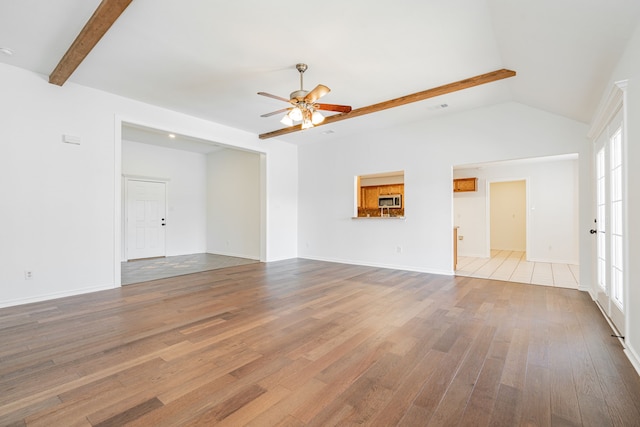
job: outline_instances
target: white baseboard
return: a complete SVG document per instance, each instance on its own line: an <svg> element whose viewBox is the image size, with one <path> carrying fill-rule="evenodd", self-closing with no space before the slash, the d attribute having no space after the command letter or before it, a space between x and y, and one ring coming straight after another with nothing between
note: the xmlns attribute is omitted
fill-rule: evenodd
<svg viewBox="0 0 640 427"><path fill-rule="evenodd" d="M260 257L258 256L243 254L234 253L221 251L211 252L212 251L207 251L206 253L214 255L219 255L233 257L248 259L260 261Z"/></svg>
<svg viewBox="0 0 640 427"><path fill-rule="evenodd" d="M484 254L480 254L466 253L458 252L458 257L463 257L482 258L489 258L491 257L483 253Z"/></svg>
<svg viewBox="0 0 640 427"><path fill-rule="evenodd" d="M564 264L579 265L579 262L578 262L574 260L562 260L554 259L534 258L528 258L527 261L532 262L548 263L557 264Z"/></svg>
<svg viewBox="0 0 640 427"><path fill-rule="evenodd" d="M640 377L640 359L637 353L631 345L624 339L618 337L618 339L623 348L623 352L627 357L630 362ZM620 333L612 322L609 318L605 313L603 309L596 299L594 295L590 292L591 297L605 319L616 336L620 335Z"/></svg>
<svg viewBox="0 0 640 427"><path fill-rule="evenodd" d="M635 369L639 376L640 376L640 358L637 353L631 346L627 345L626 344L624 351L625 354L630 361L632 365Z"/></svg>
<svg viewBox="0 0 640 427"><path fill-rule="evenodd" d="M320 261L356 265L380 268L391 269L424 273L433 274L453 276L455 271L449 270L439 270L418 268L410 266L391 264L376 263L364 262L355 260L319 257L303 256L299 256L299 258Z"/></svg>
<svg viewBox="0 0 640 427"><path fill-rule="evenodd" d="M38 302L78 295L100 291L112 289L119 287L114 285L106 285L104 286L98 286L89 288L85 288L61 292L31 296L31 297L0 301L0 308L10 307L15 306Z"/></svg>

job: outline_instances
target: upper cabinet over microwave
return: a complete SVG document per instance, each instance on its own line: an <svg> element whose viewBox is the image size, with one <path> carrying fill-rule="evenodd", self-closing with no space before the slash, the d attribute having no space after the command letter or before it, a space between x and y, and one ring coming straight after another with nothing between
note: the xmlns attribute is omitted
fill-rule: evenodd
<svg viewBox="0 0 640 427"><path fill-rule="evenodd" d="M391 195L380 195L378 198L378 208L402 208L402 196L399 194L393 194Z"/></svg>
<svg viewBox="0 0 640 427"><path fill-rule="evenodd" d="M453 180L453 192L470 192L477 191L477 178L474 177L470 178L457 178Z"/></svg>

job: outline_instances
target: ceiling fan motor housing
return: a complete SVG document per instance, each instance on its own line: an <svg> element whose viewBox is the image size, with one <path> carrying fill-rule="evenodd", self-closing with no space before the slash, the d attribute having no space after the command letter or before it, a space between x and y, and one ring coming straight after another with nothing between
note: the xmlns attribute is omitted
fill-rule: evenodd
<svg viewBox="0 0 640 427"><path fill-rule="evenodd" d="M301 101L305 98L308 93L308 91L300 89L292 92L291 91L290 98L291 101L296 100L300 102Z"/></svg>

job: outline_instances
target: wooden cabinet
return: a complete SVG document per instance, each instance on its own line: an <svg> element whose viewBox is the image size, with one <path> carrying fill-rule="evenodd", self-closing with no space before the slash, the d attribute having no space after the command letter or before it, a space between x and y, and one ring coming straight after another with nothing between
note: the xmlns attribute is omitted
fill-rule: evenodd
<svg viewBox="0 0 640 427"><path fill-rule="evenodd" d="M391 195L400 194L402 197L402 207L404 207L404 184L392 184L390 185L367 186L361 187L360 200L360 208L371 209L378 209L378 197L382 195Z"/></svg>
<svg viewBox="0 0 640 427"><path fill-rule="evenodd" d="M361 198L362 202L362 207L369 209L376 209L378 206L378 187L373 186L371 187L362 187L362 194Z"/></svg>
<svg viewBox="0 0 640 427"><path fill-rule="evenodd" d="M468 192L477 190L477 178L458 178L453 180L453 192Z"/></svg>
<svg viewBox="0 0 640 427"><path fill-rule="evenodd" d="M402 184L395 184L393 185L389 185L379 186L379 195L392 195L399 194L403 195L404 189L404 185Z"/></svg>

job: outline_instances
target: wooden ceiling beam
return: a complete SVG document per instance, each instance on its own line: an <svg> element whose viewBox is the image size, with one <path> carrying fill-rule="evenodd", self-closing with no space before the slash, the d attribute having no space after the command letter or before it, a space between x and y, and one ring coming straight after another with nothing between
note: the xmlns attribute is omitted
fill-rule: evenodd
<svg viewBox="0 0 640 427"><path fill-rule="evenodd" d="M423 91L353 110L348 113L344 113L326 117L323 122L315 126L316 127L376 112L443 95L465 89L515 76L517 72L506 69L501 69L495 71L476 76L448 84ZM260 139L267 139L295 132L302 130L301 125L297 125L258 135Z"/></svg>
<svg viewBox="0 0 640 427"><path fill-rule="evenodd" d="M49 77L49 83L62 86L118 18L133 0L102 0L98 7L74 41Z"/></svg>

